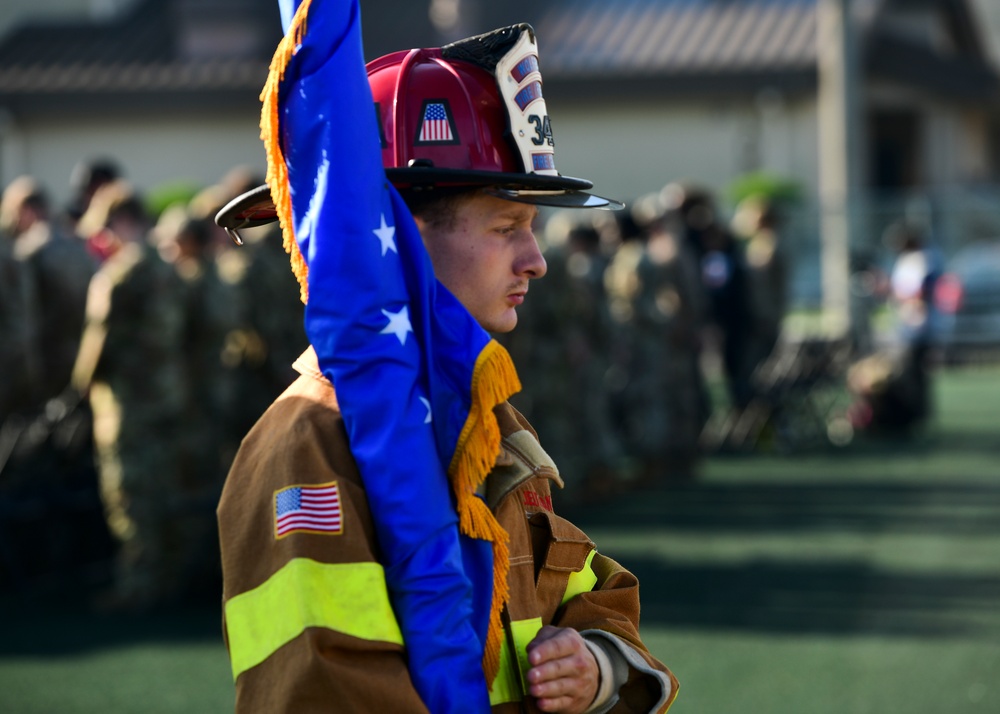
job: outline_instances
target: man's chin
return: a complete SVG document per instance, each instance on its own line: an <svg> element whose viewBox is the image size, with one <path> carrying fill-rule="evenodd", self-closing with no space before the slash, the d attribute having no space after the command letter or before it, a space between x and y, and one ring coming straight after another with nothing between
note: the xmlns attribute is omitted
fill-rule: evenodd
<svg viewBox="0 0 1000 714"><path fill-rule="evenodd" d="M518 319L516 311L512 308L503 314L494 319L489 320L488 323L481 323L482 327L488 332L495 334L503 334L511 332L516 326Z"/></svg>

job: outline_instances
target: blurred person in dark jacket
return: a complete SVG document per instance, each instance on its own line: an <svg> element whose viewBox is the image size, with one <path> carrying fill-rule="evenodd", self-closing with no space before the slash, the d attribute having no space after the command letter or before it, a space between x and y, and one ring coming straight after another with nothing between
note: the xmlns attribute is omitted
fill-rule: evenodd
<svg viewBox="0 0 1000 714"><path fill-rule="evenodd" d="M7 186L0 201L0 226L12 240L12 254L23 266L28 278L34 286L33 309L36 325L37 352L34 358L40 375L37 392L34 396L36 408L40 409L49 400L62 394L68 387L83 327L85 302L89 283L97 267L80 242L62 233L51 219L48 197L39 183L29 176L21 176Z"/></svg>
<svg viewBox="0 0 1000 714"><path fill-rule="evenodd" d="M700 264L702 285L708 298L708 315L710 324L716 334L731 405L737 412L745 408L751 398L751 383L747 357L750 317L746 267L738 245L730 230L719 219L713 194L707 190L675 183L667 185L660 193L666 208L676 217L680 234Z"/></svg>
<svg viewBox="0 0 1000 714"><path fill-rule="evenodd" d="M746 270L746 281L751 323L747 338L747 369L752 376L755 369L770 356L778 341L788 306L788 264L780 230L780 218L777 205L767 197L754 195L744 199L737 207L732 223L733 230L740 242Z"/></svg>

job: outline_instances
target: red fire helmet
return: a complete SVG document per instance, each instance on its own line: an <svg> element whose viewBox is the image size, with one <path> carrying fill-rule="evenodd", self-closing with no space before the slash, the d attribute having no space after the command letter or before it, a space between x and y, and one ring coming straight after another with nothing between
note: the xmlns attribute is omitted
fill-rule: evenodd
<svg viewBox="0 0 1000 714"><path fill-rule="evenodd" d="M435 187L480 186L493 195L513 201L560 207L619 209L624 204L585 192L594 185L589 181L560 175L555 166L553 133L544 98L534 31L529 24L518 24L436 48L397 51L367 63L367 71L378 118L383 163L388 178L398 189L431 189ZM216 222L230 230L276 220L266 185L235 199L219 212Z"/></svg>
<svg viewBox="0 0 1000 714"><path fill-rule="evenodd" d="M509 199L548 205L584 207L620 207L619 203L581 192L592 187L591 181L563 176L556 172L552 129L543 94L536 42L532 28L525 23L500 29L439 48L401 51L376 59L366 66L379 118L384 164L388 178L398 187L461 186L490 186Z"/></svg>

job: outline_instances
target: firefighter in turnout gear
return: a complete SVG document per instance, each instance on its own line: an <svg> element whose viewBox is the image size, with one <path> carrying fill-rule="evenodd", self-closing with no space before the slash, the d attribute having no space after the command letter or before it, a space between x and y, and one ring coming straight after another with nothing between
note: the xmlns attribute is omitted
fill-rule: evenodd
<svg viewBox="0 0 1000 714"><path fill-rule="evenodd" d="M232 465L218 509L224 577L225 633L235 678L237 711L550 712L663 712L674 700L678 683L638 637L638 581L556 511L554 490L564 479L529 423L506 402L520 385L507 352L489 334L512 331L532 280L543 277L547 267L531 230L540 206L593 208L619 205L588 192L590 182L557 173L533 29L519 24L443 47L399 52L362 64L358 2L285 1L281 3L285 34L263 94L262 131L269 161L267 185L238 198L220 212L217 222L233 231L278 219L306 302L306 330L312 346L295 363L300 376L251 429Z"/></svg>

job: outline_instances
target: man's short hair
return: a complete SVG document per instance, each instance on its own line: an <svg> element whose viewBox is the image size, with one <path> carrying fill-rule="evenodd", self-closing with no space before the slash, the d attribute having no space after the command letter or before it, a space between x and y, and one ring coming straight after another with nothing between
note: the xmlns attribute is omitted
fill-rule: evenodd
<svg viewBox="0 0 1000 714"><path fill-rule="evenodd" d="M481 187L469 186L458 186L454 187L440 187L420 189L407 188L399 189L399 193L406 203L413 216L421 219L434 228L441 228L447 230L453 228L458 210L463 203L482 191Z"/></svg>

